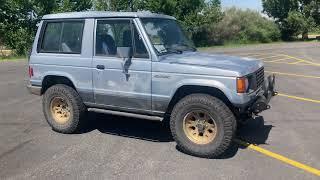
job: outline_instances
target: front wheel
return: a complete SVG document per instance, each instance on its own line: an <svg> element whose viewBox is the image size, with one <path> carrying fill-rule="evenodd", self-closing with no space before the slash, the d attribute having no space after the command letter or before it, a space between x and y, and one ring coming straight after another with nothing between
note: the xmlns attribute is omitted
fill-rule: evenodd
<svg viewBox="0 0 320 180"><path fill-rule="evenodd" d="M230 145L236 129L236 120L233 114L227 106L219 99L205 94L193 94L185 97L176 104L171 114L170 124L170 128L174 139L181 150L189 154L200 157L213 158L222 154Z"/></svg>

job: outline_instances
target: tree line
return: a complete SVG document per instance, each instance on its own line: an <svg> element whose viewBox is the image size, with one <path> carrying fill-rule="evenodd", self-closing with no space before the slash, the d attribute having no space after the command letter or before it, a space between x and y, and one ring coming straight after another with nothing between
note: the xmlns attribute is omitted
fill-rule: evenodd
<svg viewBox="0 0 320 180"><path fill-rule="evenodd" d="M94 10L105 11L129 11L148 10L153 12L166 14L176 17L191 38L197 46L202 46L221 45L227 43L234 43L269 42L276 41L281 39L288 40L300 34L307 35L310 30L319 27L320 19L320 0L262 0L263 6L263 10L270 18L264 17L257 11L232 8L222 10L220 0L45 0L0 0L0 45L4 45L14 50L17 55L25 54L30 49L36 29L36 25L43 15L52 13L65 12Z"/></svg>
<svg viewBox="0 0 320 180"><path fill-rule="evenodd" d="M313 30L319 28L320 22L320 0L262 0L264 11L269 17L273 17L278 26L282 33L282 39L286 40L290 40L291 38L300 34L306 39L308 35L308 32Z"/></svg>

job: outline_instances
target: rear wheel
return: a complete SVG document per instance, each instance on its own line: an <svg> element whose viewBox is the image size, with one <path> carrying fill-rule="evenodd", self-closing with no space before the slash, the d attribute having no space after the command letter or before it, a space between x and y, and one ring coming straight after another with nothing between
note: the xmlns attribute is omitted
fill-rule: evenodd
<svg viewBox="0 0 320 180"><path fill-rule="evenodd" d="M235 131L236 121L234 115L226 105L220 99L204 94L194 94L187 96L178 102L175 106L172 112L170 122L170 127L173 137L177 143L178 147L183 151L189 154L201 157L212 158L219 156L230 146Z"/></svg>
<svg viewBox="0 0 320 180"><path fill-rule="evenodd" d="M73 133L80 129L81 125L83 125L85 118L86 108L77 92L72 88L66 85L60 84L51 87L46 91L43 97L43 107L44 115L48 123L52 128L55 131L62 133Z"/></svg>

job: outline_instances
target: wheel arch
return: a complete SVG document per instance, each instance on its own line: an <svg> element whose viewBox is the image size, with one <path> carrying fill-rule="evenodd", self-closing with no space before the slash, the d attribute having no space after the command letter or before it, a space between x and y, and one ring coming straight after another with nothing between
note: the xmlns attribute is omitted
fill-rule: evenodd
<svg viewBox="0 0 320 180"><path fill-rule="evenodd" d="M225 93L219 88L213 86L199 85L182 85L175 91L167 108L166 113L167 114L171 114L172 111L175 104L181 100L183 98L191 94L198 94L196 93L207 94L213 96L221 100L222 101L232 110L235 108Z"/></svg>
<svg viewBox="0 0 320 180"><path fill-rule="evenodd" d="M46 90L52 86L58 84L63 84L67 85L71 87L77 91L77 90L73 82L70 77L62 75L60 75L50 74L43 77L42 83L41 94L45 93Z"/></svg>

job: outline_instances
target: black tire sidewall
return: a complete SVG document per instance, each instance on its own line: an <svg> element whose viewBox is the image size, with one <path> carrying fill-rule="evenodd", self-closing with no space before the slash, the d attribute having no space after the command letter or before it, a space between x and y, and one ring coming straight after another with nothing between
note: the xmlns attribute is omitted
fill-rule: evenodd
<svg viewBox="0 0 320 180"><path fill-rule="evenodd" d="M216 157L222 153L230 145L234 132L234 128L235 119L226 118L231 112L228 107L223 104L223 102L216 98L207 95L199 94L193 94L195 95L190 95L184 98L176 104L173 111L171 115L170 125L171 131L176 142L179 148L183 151L189 154L201 157ZM207 144L197 144L193 142L188 138L183 129L183 120L186 114L193 110L199 110L206 111L214 120L216 124L217 128L217 133L215 139L211 142ZM230 126L224 121L231 121L232 125ZM217 108L218 105L221 108ZM221 112L225 110L227 112Z"/></svg>
<svg viewBox="0 0 320 180"><path fill-rule="evenodd" d="M178 115L177 113L176 119L176 123L175 123L177 135L179 135L181 139L182 138L184 142L188 144L187 146L192 149L197 151L197 148L199 152L200 151L200 147L202 152L206 151L208 153L217 148L221 143L223 141L224 133L223 123L220 117L218 117L216 112L213 112L214 110L206 105L204 104L196 103L194 104L190 104L184 107ZM190 112L194 110L201 110L207 112L214 120L217 127L217 133L213 141L207 144L203 144L203 145L192 142L186 135L183 129L183 123L184 117Z"/></svg>
<svg viewBox="0 0 320 180"><path fill-rule="evenodd" d="M71 92L75 90L70 87L65 85L55 85L51 87L45 92L45 93L43 97L43 109L45 117L48 123L52 128L54 130L61 133L73 133L77 128L80 120L78 103L76 101L75 92ZM56 122L52 116L50 108L51 108L50 105L53 98L55 98L56 97L60 97L64 99L67 102L70 107L71 111L71 116L69 120L66 123L62 124Z"/></svg>

